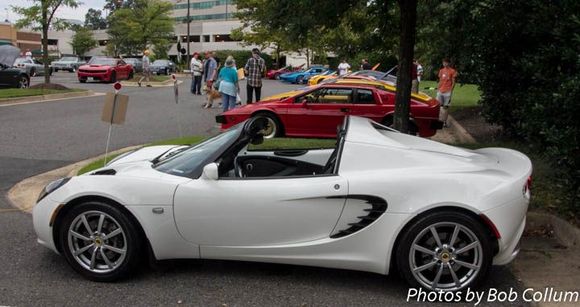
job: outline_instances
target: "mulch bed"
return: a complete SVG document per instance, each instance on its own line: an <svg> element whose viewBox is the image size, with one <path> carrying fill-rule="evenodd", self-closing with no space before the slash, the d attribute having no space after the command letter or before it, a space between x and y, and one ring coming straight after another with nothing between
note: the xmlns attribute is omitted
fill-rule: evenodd
<svg viewBox="0 0 580 307"><path fill-rule="evenodd" d="M451 110L450 114L479 142L488 143L502 138L502 130L501 126L494 125L487 123L481 114L481 107L477 106L478 107L470 107L455 109Z"/></svg>

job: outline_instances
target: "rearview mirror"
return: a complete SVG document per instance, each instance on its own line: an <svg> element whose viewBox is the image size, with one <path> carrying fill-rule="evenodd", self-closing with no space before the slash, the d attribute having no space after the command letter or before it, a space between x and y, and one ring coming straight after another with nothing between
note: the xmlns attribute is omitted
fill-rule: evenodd
<svg viewBox="0 0 580 307"><path fill-rule="evenodd" d="M217 163L209 163L211 164L207 164L203 169L202 178L209 180L218 180L219 176L218 171L218 167Z"/></svg>

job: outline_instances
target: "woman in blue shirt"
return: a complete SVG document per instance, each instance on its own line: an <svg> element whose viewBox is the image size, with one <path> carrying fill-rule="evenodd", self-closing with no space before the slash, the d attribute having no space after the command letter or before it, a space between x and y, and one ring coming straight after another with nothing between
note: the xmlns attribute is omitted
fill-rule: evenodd
<svg viewBox="0 0 580 307"><path fill-rule="evenodd" d="M218 78L221 80L218 91L222 94L222 106L224 112L229 110L235 108L236 102L237 93L239 92L239 88L237 71L235 68L235 62L233 57L229 56L225 62L225 67L220 70Z"/></svg>

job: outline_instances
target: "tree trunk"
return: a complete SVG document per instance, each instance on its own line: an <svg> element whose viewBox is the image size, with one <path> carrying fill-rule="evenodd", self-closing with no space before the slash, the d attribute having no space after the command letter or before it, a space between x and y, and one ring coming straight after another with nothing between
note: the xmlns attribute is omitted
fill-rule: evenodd
<svg viewBox="0 0 580 307"><path fill-rule="evenodd" d="M48 12L47 8L44 3L42 6L42 53L44 69L44 79L46 84L50 83L50 76L48 56L48 29L49 23L48 16Z"/></svg>
<svg viewBox="0 0 580 307"><path fill-rule="evenodd" d="M411 89L412 82L411 77L413 66L414 49L416 28L417 0L398 0L400 11L400 30L399 65L397 80L397 88L395 100L394 128L404 133L409 133L409 116Z"/></svg>

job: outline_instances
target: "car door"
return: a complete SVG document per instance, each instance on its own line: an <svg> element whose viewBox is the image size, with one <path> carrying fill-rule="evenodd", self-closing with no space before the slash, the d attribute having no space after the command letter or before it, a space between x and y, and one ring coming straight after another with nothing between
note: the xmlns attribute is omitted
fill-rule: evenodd
<svg viewBox="0 0 580 307"><path fill-rule="evenodd" d="M325 137L335 137L337 127L342 124L346 115L348 115L352 106L352 99L353 89L345 87L322 87L303 95L297 97L294 104L288 106L286 115L287 129L296 132L301 135L307 135Z"/></svg>
<svg viewBox="0 0 580 307"><path fill-rule="evenodd" d="M29 61L31 61L33 66L36 70L38 74L42 74L43 76L45 73L44 66L45 65L34 59L33 59Z"/></svg>
<svg viewBox="0 0 580 307"><path fill-rule="evenodd" d="M175 220L180 233L187 241L201 245L203 254L203 246L234 247L264 247L307 242L329 237L339 218L345 203L345 197L348 193L347 180L337 175L320 175L320 176L238 179L219 179L215 180L200 178L179 186L175 192L174 203Z"/></svg>
<svg viewBox="0 0 580 307"><path fill-rule="evenodd" d="M119 79L126 79L128 78L129 70L129 65L127 65L124 61L120 60L117 63L117 75Z"/></svg>
<svg viewBox="0 0 580 307"><path fill-rule="evenodd" d="M378 93L374 90L369 88L357 88L354 93L353 104L350 110L349 114L352 115L364 117L372 119L376 121L381 122L385 115L384 108L381 102L381 98Z"/></svg>

